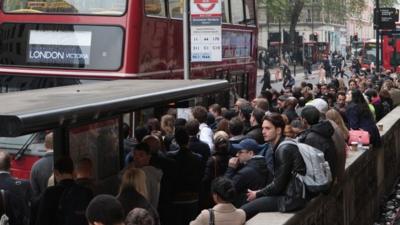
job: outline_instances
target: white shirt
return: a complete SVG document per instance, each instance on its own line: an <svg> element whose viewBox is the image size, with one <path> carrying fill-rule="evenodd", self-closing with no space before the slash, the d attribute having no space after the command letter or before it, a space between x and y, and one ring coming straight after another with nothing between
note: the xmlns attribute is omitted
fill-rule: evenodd
<svg viewBox="0 0 400 225"><path fill-rule="evenodd" d="M209 127L207 124L203 123L202 122L199 126L199 139L209 145L210 151L213 151L214 149L213 136L213 132Z"/></svg>

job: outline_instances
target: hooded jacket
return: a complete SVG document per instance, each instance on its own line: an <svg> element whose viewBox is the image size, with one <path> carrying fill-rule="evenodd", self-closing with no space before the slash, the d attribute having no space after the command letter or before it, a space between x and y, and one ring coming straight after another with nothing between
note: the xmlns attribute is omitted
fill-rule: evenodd
<svg viewBox="0 0 400 225"><path fill-rule="evenodd" d="M321 121L318 123L313 125L308 129L301 134L299 138L299 142L307 144L320 150L324 153L324 157L328 162L332 173L332 177L335 178L336 176L336 167L337 161L336 150L335 145L332 139L334 132L333 127L329 121Z"/></svg>
<svg viewBox="0 0 400 225"><path fill-rule="evenodd" d="M256 155L252 158L243 166L239 168L234 168L228 167L228 168L225 174L225 177L232 179L235 189L238 195L237 201L235 201L236 205L241 205L245 203L247 198L246 195L248 189L255 190L265 187L268 176L269 175L265 159L261 156Z"/></svg>

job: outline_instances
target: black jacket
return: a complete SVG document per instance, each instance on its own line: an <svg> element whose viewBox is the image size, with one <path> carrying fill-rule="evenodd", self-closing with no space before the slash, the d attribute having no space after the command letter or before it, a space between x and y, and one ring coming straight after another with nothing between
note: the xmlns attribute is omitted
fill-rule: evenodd
<svg viewBox="0 0 400 225"><path fill-rule="evenodd" d="M235 202L237 206L244 204L246 200L246 194L248 189L255 190L265 187L268 176L268 171L265 159L261 156L255 156L249 160L243 167L238 168L234 168L228 167L224 177L230 178L233 182L236 191L239 196Z"/></svg>
<svg viewBox="0 0 400 225"><path fill-rule="evenodd" d="M204 168L201 156L198 154L192 152L186 148L182 148L177 151L172 152L168 152L168 157L174 159L176 163L176 172L175 181L173 185L173 195L175 199L179 198L179 195L183 193L199 193L200 189L201 181L203 177L204 172Z"/></svg>
<svg viewBox="0 0 400 225"><path fill-rule="evenodd" d="M284 196L288 185L291 180L293 173L298 173L305 176L306 171L306 167L302 157L297 147L297 146L289 144L281 146L280 148L277 148L281 142L286 138L282 137L276 145L269 146L273 149L274 155L274 177L273 181L264 188L257 192L257 198L264 196Z"/></svg>
<svg viewBox="0 0 400 225"><path fill-rule="evenodd" d="M334 130L330 122L325 120L313 125L299 136L299 142L307 144L320 150L324 153L324 157L328 162L331 169L332 174L332 178L336 178L336 172L335 174L337 161L336 151L334 143L332 139L332 135L334 134Z"/></svg>
<svg viewBox="0 0 400 225"><path fill-rule="evenodd" d="M31 196L31 190L29 182L24 181L13 178L9 173L4 172L0 174L0 189L3 189L5 192L6 213L10 220L10 224L15 225L19 225L28 224L29 218L29 204Z"/></svg>
<svg viewBox="0 0 400 225"><path fill-rule="evenodd" d="M191 137L189 141L189 149L193 152L198 154L202 156L202 160L204 164L205 164L210 156L210 148L208 144L202 141L201 141L196 137Z"/></svg>
<svg viewBox="0 0 400 225"><path fill-rule="evenodd" d="M257 126L252 126L248 132L245 136L248 138L252 138L253 139L259 144L264 144L264 138L262 133L262 129L260 125L255 125Z"/></svg>
<svg viewBox="0 0 400 225"><path fill-rule="evenodd" d="M148 211L153 218L156 223L155 222L156 225L160 224L159 221L159 217L157 212L145 198L133 188L126 188L121 191L121 192L117 197L123 207L125 215L126 216L132 209L137 208L142 208Z"/></svg>

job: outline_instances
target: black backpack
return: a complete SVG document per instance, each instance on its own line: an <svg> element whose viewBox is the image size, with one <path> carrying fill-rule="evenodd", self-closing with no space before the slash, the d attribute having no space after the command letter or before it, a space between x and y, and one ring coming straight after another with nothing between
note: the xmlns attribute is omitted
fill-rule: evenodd
<svg viewBox="0 0 400 225"><path fill-rule="evenodd" d="M65 188L60 198L57 211L57 225L87 225L87 221L85 215L85 211L89 203L93 196L93 194L91 190L77 184L73 184L73 185Z"/></svg>

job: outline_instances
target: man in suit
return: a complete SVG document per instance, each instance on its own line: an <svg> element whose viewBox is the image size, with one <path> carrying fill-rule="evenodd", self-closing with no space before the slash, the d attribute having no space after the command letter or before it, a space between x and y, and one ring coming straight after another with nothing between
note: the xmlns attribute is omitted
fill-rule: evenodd
<svg viewBox="0 0 400 225"><path fill-rule="evenodd" d="M23 225L28 224L29 220L29 207L28 207L31 196L31 191L30 187L29 182L24 181L14 178L10 175L11 157L6 151L0 150L0 188L4 194L3 196L0 195L3 205L5 205L5 213L9 219L11 224L19 225Z"/></svg>

